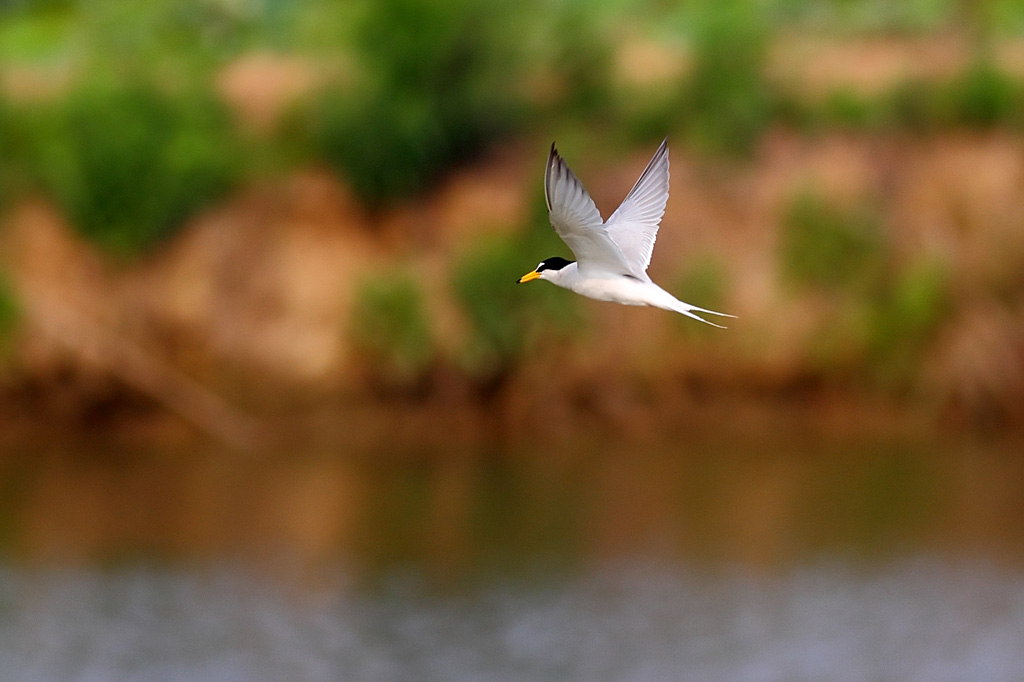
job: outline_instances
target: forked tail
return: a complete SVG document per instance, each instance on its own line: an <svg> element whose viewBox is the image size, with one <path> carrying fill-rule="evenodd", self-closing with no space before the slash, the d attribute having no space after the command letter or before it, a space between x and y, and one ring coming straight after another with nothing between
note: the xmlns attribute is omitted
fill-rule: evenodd
<svg viewBox="0 0 1024 682"><path fill-rule="evenodd" d="M722 329L726 329L727 327L709 321L696 314L696 312L731 318L736 318L736 316L694 306L678 300L674 298L674 304L670 309L675 312L677 312L709 325Z"/></svg>

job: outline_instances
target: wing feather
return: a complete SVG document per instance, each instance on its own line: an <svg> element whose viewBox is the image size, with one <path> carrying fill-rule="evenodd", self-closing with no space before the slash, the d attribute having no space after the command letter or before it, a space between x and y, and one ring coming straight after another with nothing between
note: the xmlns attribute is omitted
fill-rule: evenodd
<svg viewBox="0 0 1024 682"><path fill-rule="evenodd" d="M618 245L611 237L594 202L578 179L558 153L553 142L549 155L545 175L545 195L551 224L559 236L575 254L581 274L628 274L632 272Z"/></svg>
<svg viewBox="0 0 1024 682"><path fill-rule="evenodd" d="M658 231L666 206L669 193L669 164L667 138L661 144L637 182L614 213L609 217L606 226L611 237L618 245L633 273L638 275L646 271L650 262Z"/></svg>

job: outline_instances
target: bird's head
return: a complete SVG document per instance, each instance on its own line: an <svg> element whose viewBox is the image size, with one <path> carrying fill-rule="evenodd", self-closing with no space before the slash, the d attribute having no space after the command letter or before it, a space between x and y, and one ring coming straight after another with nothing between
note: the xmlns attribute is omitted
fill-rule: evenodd
<svg viewBox="0 0 1024 682"><path fill-rule="evenodd" d="M519 279L517 283L523 283L538 279L543 279L556 282L561 278L563 269L573 262L560 257L552 257L540 262L536 268Z"/></svg>

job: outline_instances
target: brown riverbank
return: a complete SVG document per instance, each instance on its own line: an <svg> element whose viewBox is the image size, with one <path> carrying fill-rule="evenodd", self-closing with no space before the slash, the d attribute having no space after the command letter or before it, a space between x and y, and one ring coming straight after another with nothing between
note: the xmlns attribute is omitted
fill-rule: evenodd
<svg viewBox="0 0 1024 682"><path fill-rule="evenodd" d="M34 429L84 431L131 423L162 423L164 413L217 440L249 442L264 424L328 424L325 429L417 439L483 438L489 429L522 433L596 428L638 435L677 422L682 430L710 421L772 424L782 418L904 428L1016 428L1024 423L1024 314L1019 273L1024 265L1024 145L1009 132L960 133L928 138L858 134L801 135L779 130L767 135L753 159L727 168L673 145L672 193L652 267L652 275L687 301L694 272L711 261L722 283L712 303L740 316L729 331L709 331L659 312L584 302L583 331L539 344L492 385L464 372L459 356L470 331L450 289L452 264L474 241L521 230L537 191L542 146L525 139L455 174L432 195L395 211L370 216L329 175L311 170L251 187L201 215L166 247L134 263L112 263L74 235L55 208L39 200L26 201L7 214L2 242L4 266L22 305L21 324L3 376L6 432L25 432L19 423L31 417ZM941 262L948 273L949 303L942 318L896 368L879 361L858 337L856 306L874 294L800 290L787 282L780 265L783 234L793 199L810 192L842 210L869 210L883 230L882 243L894 268L926 259ZM390 385L352 347L352 308L358 282L396 264L414 273L422 288L436 350L432 363L413 384ZM645 163L646 149L624 158L589 159L580 172L605 214Z"/></svg>

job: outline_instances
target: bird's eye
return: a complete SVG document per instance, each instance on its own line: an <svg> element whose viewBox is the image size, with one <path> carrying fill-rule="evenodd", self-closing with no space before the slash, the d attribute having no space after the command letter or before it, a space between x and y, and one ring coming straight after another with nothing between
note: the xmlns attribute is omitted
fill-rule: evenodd
<svg viewBox="0 0 1024 682"><path fill-rule="evenodd" d="M543 271L546 267L546 266L545 262L540 262L536 268L537 273L538 272Z"/></svg>

